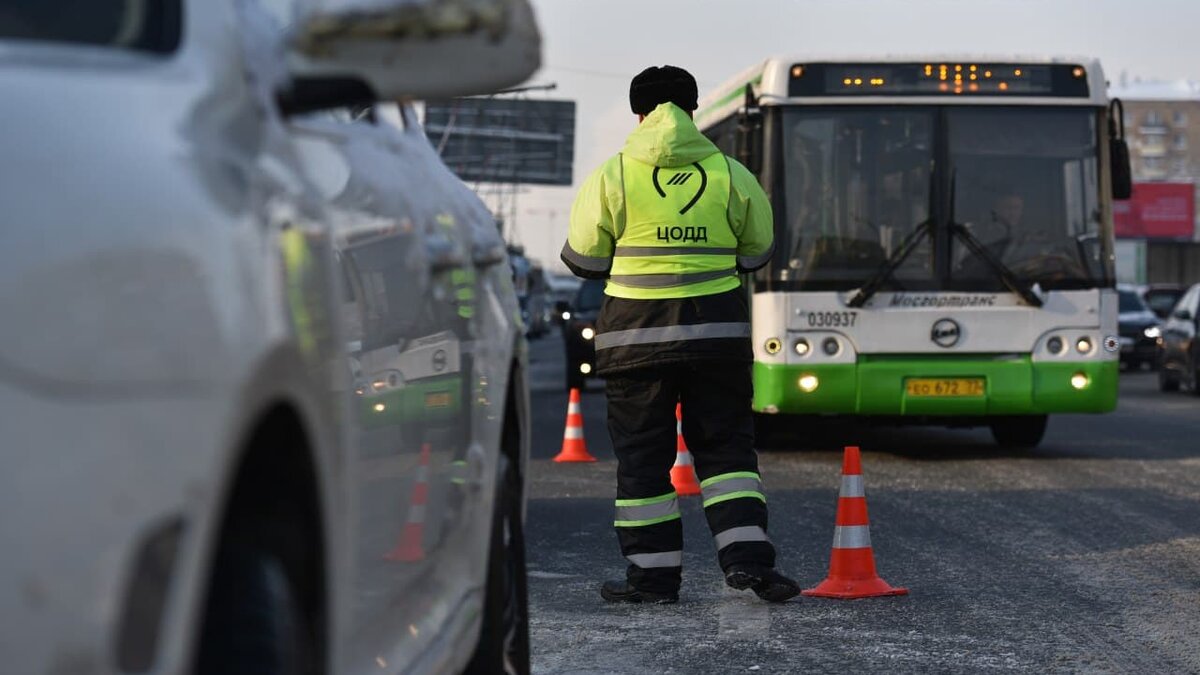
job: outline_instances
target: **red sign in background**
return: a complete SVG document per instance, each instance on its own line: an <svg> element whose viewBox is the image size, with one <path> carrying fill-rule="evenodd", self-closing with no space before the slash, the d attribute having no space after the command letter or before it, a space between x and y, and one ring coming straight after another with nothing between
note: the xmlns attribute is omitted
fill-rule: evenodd
<svg viewBox="0 0 1200 675"><path fill-rule="evenodd" d="M1132 199L1124 201L1114 201L1114 218L1116 237L1149 238L1192 239L1195 231L1195 197L1194 186L1190 183L1134 183Z"/></svg>

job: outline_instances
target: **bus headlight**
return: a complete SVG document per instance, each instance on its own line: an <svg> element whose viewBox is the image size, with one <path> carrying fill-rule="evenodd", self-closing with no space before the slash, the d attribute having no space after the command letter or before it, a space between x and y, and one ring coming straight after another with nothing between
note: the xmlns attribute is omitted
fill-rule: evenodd
<svg viewBox="0 0 1200 675"><path fill-rule="evenodd" d="M591 373L592 369L592 365L585 362L580 364L579 369L582 374L586 375Z"/></svg>
<svg viewBox="0 0 1200 675"><path fill-rule="evenodd" d="M1158 339L1161 335L1161 328L1158 326L1150 326L1144 329L1143 333L1146 338L1153 339Z"/></svg>
<svg viewBox="0 0 1200 675"><path fill-rule="evenodd" d="M1083 336L1078 339L1075 346L1077 351L1081 354L1086 354L1092 351L1092 342L1089 337Z"/></svg>
<svg viewBox="0 0 1200 675"><path fill-rule="evenodd" d="M1087 387L1090 383L1090 379L1088 375L1082 372L1076 372L1070 379L1071 386L1077 390L1081 390Z"/></svg>
<svg viewBox="0 0 1200 675"><path fill-rule="evenodd" d="M595 330L591 327L584 327L581 331L581 337L585 340L592 340L595 335Z"/></svg>
<svg viewBox="0 0 1200 675"><path fill-rule="evenodd" d="M801 390L806 393L810 393L816 390L819 385L819 381L816 375L810 374L803 374L798 380L798 385Z"/></svg>
<svg viewBox="0 0 1200 675"><path fill-rule="evenodd" d="M811 345L806 339L802 338L796 340L793 346L795 352L798 356L803 357L807 356L811 350Z"/></svg>

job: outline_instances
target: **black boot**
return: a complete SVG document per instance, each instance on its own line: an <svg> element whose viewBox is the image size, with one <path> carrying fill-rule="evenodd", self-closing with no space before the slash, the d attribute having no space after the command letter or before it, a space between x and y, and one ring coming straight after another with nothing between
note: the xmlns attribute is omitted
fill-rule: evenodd
<svg viewBox="0 0 1200 675"><path fill-rule="evenodd" d="M600 591L603 598L608 602L623 603L673 604L678 602L678 593L659 593L641 590L637 589L624 580L605 581Z"/></svg>
<svg viewBox="0 0 1200 675"><path fill-rule="evenodd" d="M759 598L771 602L784 602L800 594L801 589L796 582L778 573L772 568L759 565L737 564L730 567L726 572L726 582L730 587L740 590L752 589Z"/></svg>

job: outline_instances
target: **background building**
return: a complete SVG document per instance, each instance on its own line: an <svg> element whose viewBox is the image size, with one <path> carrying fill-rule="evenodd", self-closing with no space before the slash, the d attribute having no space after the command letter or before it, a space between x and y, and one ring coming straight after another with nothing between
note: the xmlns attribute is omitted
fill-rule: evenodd
<svg viewBox="0 0 1200 675"><path fill-rule="evenodd" d="M1192 282L1200 267L1200 228L1195 206L1200 185L1200 81L1127 81L1123 76L1121 84L1111 88L1110 95L1123 101L1125 129L1130 151L1135 190L1132 200L1116 203L1114 217L1118 239L1118 276L1123 282Z"/></svg>

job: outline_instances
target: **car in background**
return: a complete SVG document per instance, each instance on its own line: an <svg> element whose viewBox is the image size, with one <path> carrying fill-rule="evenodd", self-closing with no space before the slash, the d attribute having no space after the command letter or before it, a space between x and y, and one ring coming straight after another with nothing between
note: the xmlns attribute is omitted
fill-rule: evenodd
<svg viewBox="0 0 1200 675"><path fill-rule="evenodd" d="M1176 391L1185 383L1194 394L1200 395L1200 283L1189 287L1174 308L1163 326L1158 355L1160 391Z"/></svg>
<svg viewBox="0 0 1200 675"><path fill-rule="evenodd" d="M554 325L562 325L565 320L562 315L568 308L575 298L581 285L581 279L569 274L547 274L547 281L550 292L551 305L553 309L551 318Z"/></svg>
<svg viewBox="0 0 1200 675"><path fill-rule="evenodd" d="M572 302L559 304L558 308L563 319L563 334L566 357L566 388L569 390L573 388L584 389L589 378L595 377L595 326L604 295L605 280L587 279L582 281Z"/></svg>
<svg viewBox="0 0 1200 675"><path fill-rule="evenodd" d="M530 269L528 291L522 302L523 313L526 323L529 337L534 338L541 337L548 333L553 323L554 303L544 270L540 265L534 264Z"/></svg>
<svg viewBox="0 0 1200 675"><path fill-rule="evenodd" d="M1179 284L1151 284L1139 287L1139 293L1146 305L1162 320L1166 320L1179 299L1187 291L1187 286Z"/></svg>
<svg viewBox="0 0 1200 675"><path fill-rule="evenodd" d="M5 673L221 673L528 672L523 526L528 410L526 347L502 242L484 205L437 157L409 104L371 103L481 93L516 84L537 69L539 43L532 11L524 0L481 0L457 5L453 22L437 0L375 0L369 6L284 0L175 0L87 2L42 0L3 4L0 19L0 330L0 649Z"/></svg>
<svg viewBox="0 0 1200 675"><path fill-rule="evenodd" d="M1132 369L1139 369L1143 364L1152 365L1156 362L1158 339L1161 333L1160 319L1152 312L1134 287L1122 284L1118 288L1118 330L1120 345L1120 365Z"/></svg>

